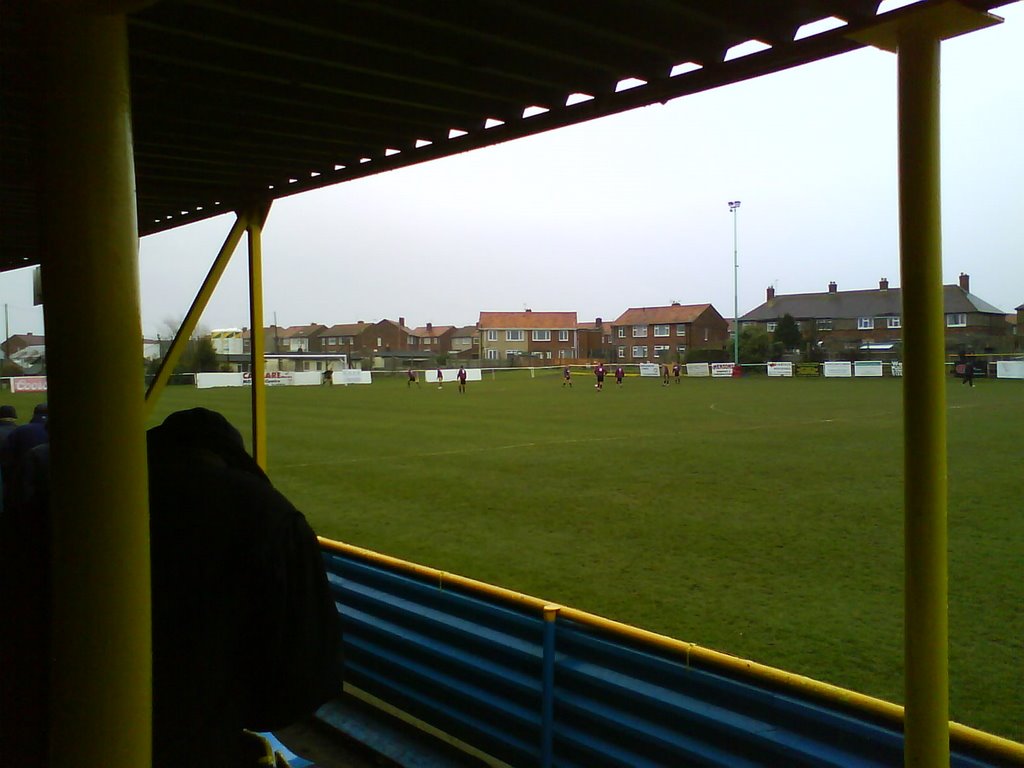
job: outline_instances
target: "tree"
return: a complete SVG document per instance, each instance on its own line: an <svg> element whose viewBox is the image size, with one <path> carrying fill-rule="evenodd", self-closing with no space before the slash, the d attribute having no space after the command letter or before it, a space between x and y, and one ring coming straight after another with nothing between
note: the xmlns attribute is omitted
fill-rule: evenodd
<svg viewBox="0 0 1024 768"><path fill-rule="evenodd" d="M781 344L784 350L795 350L800 349L803 340L798 323L795 320L788 312L778 321L774 334L774 341Z"/></svg>
<svg viewBox="0 0 1024 768"><path fill-rule="evenodd" d="M741 331L739 342L739 355L741 364L748 363L763 363L781 354L781 344L773 341L771 336L766 331L751 329Z"/></svg>

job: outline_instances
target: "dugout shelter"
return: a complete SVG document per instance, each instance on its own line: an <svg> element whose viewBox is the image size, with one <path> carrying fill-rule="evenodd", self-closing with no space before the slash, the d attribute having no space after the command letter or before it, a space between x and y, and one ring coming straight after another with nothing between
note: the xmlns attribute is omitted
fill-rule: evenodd
<svg viewBox="0 0 1024 768"><path fill-rule="evenodd" d="M906 662L905 764L942 766L949 760L946 637L946 475L938 141L938 85L940 40L999 22L990 12L1009 0L926 0L878 17L876 0L614 0L574 5L535 0L454 0L445 3L251 0L0 0L0 269L41 265L48 341L49 402L52 418L53 631L51 765L141 767L150 763L150 634L145 415L164 385L232 253L246 235L253 350L264 349L260 234L272 204L278 198L672 99L873 45L894 51L899 60L900 254L904 303L905 366ZM226 212L236 218L149 392L139 386L138 238ZM254 457L267 463L262 356L251 362ZM832 16L845 22L840 28L797 40L800 26ZM753 39L771 47L726 61L728 49ZM104 369L104 377L78 376L88 365ZM629 77L644 84L619 90Z"/></svg>

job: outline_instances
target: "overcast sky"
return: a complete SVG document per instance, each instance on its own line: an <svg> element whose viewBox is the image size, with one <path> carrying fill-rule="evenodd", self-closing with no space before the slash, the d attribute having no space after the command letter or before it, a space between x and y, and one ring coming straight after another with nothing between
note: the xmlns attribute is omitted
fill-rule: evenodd
<svg viewBox="0 0 1024 768"><path fill-rule="evenodd" d="M480 311L577 311L580 320L613 319L630 307L711 302L726 318L733 315L733 219L726 202L738 199L739 314L762 303L769 284L781 294L822 291L834 279L841 290L875 288L882 277L899 286L896 144L896 57L871 49L589 123L284 199L274 204L264 231L265 318L268 324L342 323L404 317L410 326L475 323ZM1001 9L1005 24L943 43L942 53L943 282L955 283L961 270L970 274L972 292L1008 313L1024 302L1024 77L1024 3ZM222 217L142 239L140 263L144 333L167 335L166 321L183 317L234 219ZM244 240L201 321L207 329L248 326ZM42 331L41 311L31 308L30 278L25 271L0 276L12 333Z"/></svg>

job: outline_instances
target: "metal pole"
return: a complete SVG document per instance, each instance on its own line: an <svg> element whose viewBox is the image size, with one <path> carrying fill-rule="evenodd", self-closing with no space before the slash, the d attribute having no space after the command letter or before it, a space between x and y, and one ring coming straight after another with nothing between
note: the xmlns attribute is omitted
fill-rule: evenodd
<svg viewBox="0 0 1024 768"><path fill-rule="evenodd" d="M939 40L931 30L910 26L901 33L898 53L900 250L903 298L905 353L903 392L904 415L905 519L905 766L949 766L947 566L947 480L943 300L941 262L940 164L939 143Z"/></svg>
<svg viewBox="0 0 1024 768"><path fill-rule="evenodd" d="M742 201L730 201L728 204L733 215L734 225L734 338L734 366L739 366L739 346L738 342L739 332L738 299L738 228L737 230L738 210Z"/></svg>
<svg viewBox="0 0 1024 768"><path fill-rule="evenodd" d="M239 214L215 259L188 312L183 320L146 393L145 402L147 413L151 413L181 357L240 240L246 225L245 217Z"/></svg>
<svg viewBox="0 0 1024 768"><path fill-rule="evenodd" d="M251 209L247 216L249 263L250 335L251 401L252 454L258 465L266 471L267 463L265 368L265 355L262 267L262 229L269 211L270 203Z"/></svg>
<svg viewBox="0 0 1024 768"><path fill-rule="evenodd" d="M543 607L543 615L542 698L541 729L541 759L540 764L542 768L549 768L553 763L554 713L555 636L556 621L561 608L557 605L550 604Z"/></svg>
<svg viewBox="0 0 1024 768"><path fill-rule="evenodd" d="M51 438L52 595L49 762L55 768L104 765L113 768L143 768L151 764L151 635L148 495L144 411L139 361L142 338L138 271L138 241L131 125L126 16L106 2L108 12L68 10L101 4L40 3L44 39L39 52L44 66L39 176L48 213L40 230L50 379L48 392ZM103 370L103 376L82 375L89 370Z"/></svg>

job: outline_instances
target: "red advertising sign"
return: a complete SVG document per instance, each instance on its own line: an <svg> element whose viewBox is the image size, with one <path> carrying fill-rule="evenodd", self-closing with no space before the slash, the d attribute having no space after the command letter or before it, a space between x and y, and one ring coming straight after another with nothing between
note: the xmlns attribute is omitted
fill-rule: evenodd
<svg viewBox="0 0 1024 768"><path fill-rule="evenodd" d="M11 378L11 393L24 392L47 392L47 378L44 376L27 376L25 377L15 377Z"/></svg>

